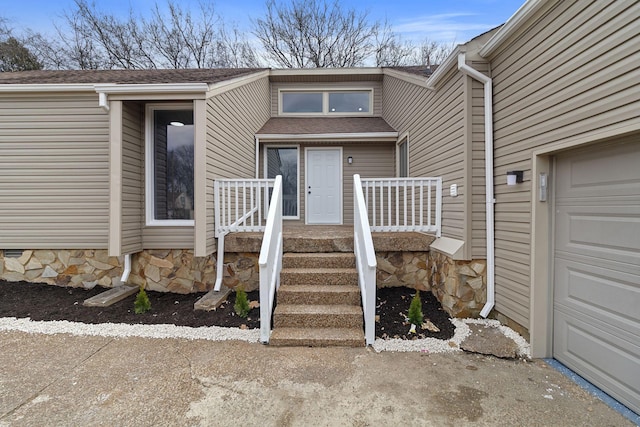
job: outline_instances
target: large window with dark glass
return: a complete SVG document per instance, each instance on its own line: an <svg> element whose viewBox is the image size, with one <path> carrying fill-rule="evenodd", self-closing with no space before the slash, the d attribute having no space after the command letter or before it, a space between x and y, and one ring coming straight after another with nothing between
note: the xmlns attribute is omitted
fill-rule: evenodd
<svg viewBox="0 0 640 427"><path fill-rule="evenodd" d="M282 113L323 113L323 92L287 92L282 94Z"/></svg>
<svg viewBox="0 0 640 427"><path fill-rule="evenodd" d="M328 108L330 113L369 113L370 93L368 92L331 92L328 94L329 102Z"/></svg>
<svg viewBox="0 0 640 427"><path fill-rule="evenodd" d="M408 142L406 137L398 145L397 149L398 161L398 177L409 177L408 170Z"/></svg>
<svg viewBox="0 0 640 427"><path fill-rule="evenodd" d="M266 147L266 164L267 178L274 178L278 175L282 175L283 195L283 216L290 218L298 218L298 147Z"/></svg>
<svg viewBox="0 0 640 427"><path fill-rule="evenodd" d="M152 221L177 220L193 220L194 216L194 133L193 112L191 108L178 109L167 107L156 107L151 109L153 122L151 140L149 146L152 161L150 178L152 187L148 193L152 198L151 208L153 212Z"/></svg>

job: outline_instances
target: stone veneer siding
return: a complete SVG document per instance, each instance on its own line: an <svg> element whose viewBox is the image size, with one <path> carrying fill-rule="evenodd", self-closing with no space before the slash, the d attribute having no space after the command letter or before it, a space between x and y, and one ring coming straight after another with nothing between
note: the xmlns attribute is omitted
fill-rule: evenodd
<svg viewBox="0 0 640 427"><path fill-rule="evenodd" d="M464 261L454 260L445 254L431 250L429 254L429 264L431 291L438 299L446 311L453 317L478 317L486 301L487 296L486 285L487 280L486 271L486 260L478 260Z"/></svg>
<svg viewBox="0 0 640 427"><path fill-rule="evenodd" d="M109 257L106 250L25 250L19 258L5 258L4 253L0 253L0 278L9 281L24 281L38 283L44 283L61 286L67 286L91 288L97 285L105 287L111 287L119 284L123 269L123 257Z"/></svg>
<svg viewBox="0 0 640 427"><path fill-rule="evenodd" d="M377 287L387 287L404 286L425 291L431 291L450 315L456 317L477 317L486 301L486 260L456 261L444 254L435 251L425 252L377 252ZM41 282L54 285L92 288L97 285L108 287L119 285L123 270L123 257L109 257L106 250L25 250L19 258L8 258L0 251L0 278L9 281ZM132 271L127 282L157 291L182 293L201 292L211 290L215 283L216 258L213 254L207 257L195 257L192 250L175 249L171 250L148 250L132 255ZM223 284L231 289L241 286L248 292L259 288L258 253L225 253Z"/></svg>

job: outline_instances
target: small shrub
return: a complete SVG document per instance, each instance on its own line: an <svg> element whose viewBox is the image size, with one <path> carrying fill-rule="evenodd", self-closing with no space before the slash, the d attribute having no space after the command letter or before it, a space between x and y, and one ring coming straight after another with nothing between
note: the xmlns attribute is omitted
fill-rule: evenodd
<svg viewBox="0 0 640 427"><path fill-rule="evenodd" d="M422 325L423 321L422 303L420 297L419 291L417 291L413 298L411 302L408 314L408 318L410 323L414 325L418 326Z"/></svg>
<svg viewBox="0 0 640 427"><path fill-rule="evenodd" d="M143 314L151 309L151 304L149 299L143 287L141 287L136 297L134 304L134 312L137 314Z"/></svg>
<svg viewBox="0 0 640 427"><path fill-rule="evenodd" d="M236 297L234 307L235 312L241 317L244 318L248 317L249 312L251 308L249 304L246 292L241 288L236 290Z"/></svg>

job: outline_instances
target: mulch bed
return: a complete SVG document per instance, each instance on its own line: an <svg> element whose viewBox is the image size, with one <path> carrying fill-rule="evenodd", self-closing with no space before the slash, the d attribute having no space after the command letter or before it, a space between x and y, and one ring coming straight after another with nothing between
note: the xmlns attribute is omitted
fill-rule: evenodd
<svg viewBox="0 0 640 427"><path fill-rule="evenodd" d="M64 320L94 324L105 323L150 324L172 324L191 327L212 326L251 328L259 328L259 308L252 309L246 319L239 317L234 311L235 293L231 293L227 301L216 310L208 312L193 310L193 304L205 293L189 294L181 294L147 291L151 304L151 310L143 314L135 314L133 305L135 295L108 307L86 307L82 305L84 300L100 293L106 289L98 287L91 289L63 287L22 282L8 282L0 280L0 317L30 318L35 321ZM454 327L436 299L430 292L420 292L425 320L430 320L440 332L433 332L419 327L416 334L408 334L410 325L406 322L405 317L415 290L407 288L384 288L378 290L376 313L379 317L376 327L376 336L382 338L414 339L428 337L448 339L453 336ZM248 301L258 301L259 291L248 292Z"/></svg>

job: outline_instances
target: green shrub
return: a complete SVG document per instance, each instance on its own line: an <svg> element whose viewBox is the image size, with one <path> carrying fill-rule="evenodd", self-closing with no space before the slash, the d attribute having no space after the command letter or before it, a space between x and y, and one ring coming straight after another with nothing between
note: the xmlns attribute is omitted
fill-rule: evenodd
<svg viewBox="0 0 640 427"><path fill-rule="evenodd" d="M408 314L408 318L410 323L414 325L418 326L422 325L423 321L422 303L421 302L419 291L417 291L413 298L411 302Z"/></svg>
<svg viewBox="0 0 640 427"><path fill-rule="evenodd" d="M137 314L143 314L151 309L151 304L149 299L143 287L141 287L136 297L134 304L134 312Z"/></svg>
<svg viewBox="0 0 640 427"><path fill-rule="evenodd" d="M241 317L245 319L248 315L250 310L250 306L248 300L246 292L241 288L236 289L236 297L234 307L235 312Z"/></svg>

